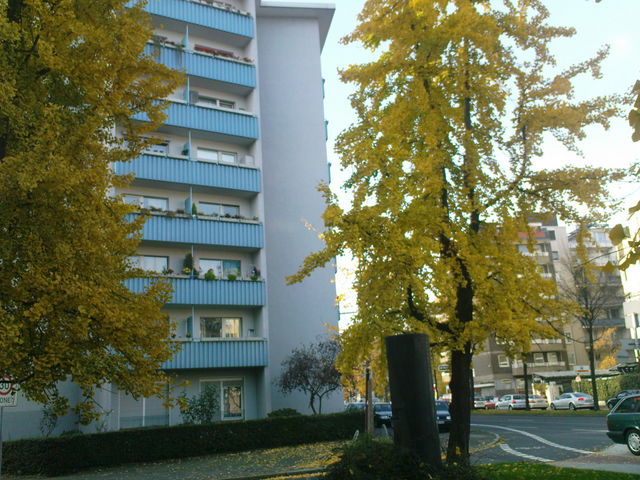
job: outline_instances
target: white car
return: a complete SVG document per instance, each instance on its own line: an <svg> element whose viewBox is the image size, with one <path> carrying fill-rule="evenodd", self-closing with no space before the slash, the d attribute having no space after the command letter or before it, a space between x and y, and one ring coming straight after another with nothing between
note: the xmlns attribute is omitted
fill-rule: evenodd
<svg viewBox="0 0 640 480"><path fill-rule="evenodd" d="M526 409L526 398L525 394L510 394L502 396L496 403L494 408L498 409L507 409L511 410L516 409ZM545 398L539 395L533 394L529 394L529 409L547 409L548 404Z"/></svg>
<svg viewBox="0 0 640 480"><path fill-rule="evenodd" d="M576 410L582 408L594 408L594 402L593 397L587 394L579 392L563 393L561 396L551 402L550 406L552 410L559 409L563 409Z"/></svg>

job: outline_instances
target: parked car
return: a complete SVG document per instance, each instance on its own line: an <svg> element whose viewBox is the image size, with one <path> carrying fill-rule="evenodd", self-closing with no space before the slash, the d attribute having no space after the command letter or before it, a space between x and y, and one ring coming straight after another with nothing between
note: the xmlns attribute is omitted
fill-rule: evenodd
<svg viewBox="0 0 640 480"><path fill-rule="evenodd" d="M485 398L479 397L475 397L473 403L473 408L477 409L480 408L485 408L485 402L486 404Z"/></svg>
<svg viewBox="0 0 640 480"><path fill-rule="evenodd" d="M511 410L516 409L526 409L526 394L509 394L502 397L495 403L495 409L507 409ZM547 400L542 396L535 394L529 394L529 409L546 409L548 406Z"/></svg>
<svg viewBox="0 0 640 480"><path fill-rule="evenodd" d="M634 394L640 394L640 390L634 389L630 390L624 390L620 392L613 397L606 401L606 403L607 407L611 410L618 402L618 401L624 397Z"/></svg>
<svg viewBox="0 0 640 480"><path fill-rule="evenodd" d="M545 410L547 409L549 405L546 398L540 395L534 394L530 395L529 396L529 404L531 409L538 409Z"/></svg>
<svg viewBox="0 0 640 480"><path fill-rule="evenodd" d="M381 402L377 403L374 403L374 425L377 427L381 427L384 423L384 425L391 426L392 416L392 407L391 403L385 402Z"/></svg>
<svg viewBox="0 0 640 480"><path fill-rule="evenodd" d="M449 431L451 423L451 418L449 410L449 406L447 402L440 400L436 400L436 417L439 431L442 432Z"/></svg>
<svg viewBox="0 0 640 480"><path fill-rule="evenodd" d="M579 392L571 392L569 393L565 393L551 402L550 406L552 410L563 409L576 410L582 408L594 408L594 398L587 394Z"/></svg>
<svg viewBox="0 0 640 480"><path fill-rule="evenodd" d="M612 411L607 415L607 426L608 430L607 435L616 443L626 444L631 453L640 457L640 394L634 394L622 398L614 407Z"/></svg>
<svg viewBox="0 0 640 480"><path fill-rule="evenodd" d="M494 397L488 396L490 397L485 397L485 404L484 408L487 410L496 408L496 404L498 400L498 397Z"/></svg>
<svg viewBox="0 0 640 480"><path fill-rule="evenodd" d="M365 408L365 403L363 402L350 402L352 403L347 403L345 409L347 411L351 411L364 410Z"/></svg>
<svg viewBox="0 0 640 480"><path fill-rule="evenodd" d="M499 398L495 405L495 409L506 409L510 410L517 409L523 409L526 407L525 402L525 394L507 394Z"/></svg>

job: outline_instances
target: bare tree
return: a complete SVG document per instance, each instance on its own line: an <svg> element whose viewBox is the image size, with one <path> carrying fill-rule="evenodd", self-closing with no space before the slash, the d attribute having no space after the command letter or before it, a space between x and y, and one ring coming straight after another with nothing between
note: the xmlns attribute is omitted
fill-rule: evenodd
<svg viewBox="0 0 640 480"><path fill-rule="evenodd" d="M340 388L340 374L336 368L335 363L340 347L338 342L334 340L322 340L293 350L291 354L282 362L283 371L276 381L277 386L285 395L297 389L309 395L309 406L314 414L322 413L322 403L323 397ZM316 411L316 399L319 403Z"/></svg>
<svg viewBox="0 0 640 480"><path fill-rule="evenodd" d="M565 270L570 278L565 278L558 282L559 293L565 298L573 302L576 307L574 317L579 321L585 332L586 338L583 342L586 346L589 359L594 405L594 409L599 410L599 400L596 386L595 343L608 327L607 320L611 311L620 307L624 298L619 275L617 270L607 271L597 266L595 262L579 247L576 254L565 265Z"/></svg>

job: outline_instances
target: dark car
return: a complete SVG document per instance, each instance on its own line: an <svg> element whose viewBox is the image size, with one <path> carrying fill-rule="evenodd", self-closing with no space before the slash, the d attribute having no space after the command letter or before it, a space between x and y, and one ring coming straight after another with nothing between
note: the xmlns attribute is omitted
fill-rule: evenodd
<svg viewBox="0 0 640 480"><path fill-rule="evenodd" d="M606 401L606 403L607 407L611 410L617 404L620 399L629 395L636 394L640 393L640 390L635 389L631 389L629 390L624 390L620 392L613 397Z"/></svg>
<svg viewBox="0 0 640 480"><path fill-rule="evenodd" d="M640 394L635 394L620 399L613 409L607 416L607 426L608 430L607 434L615 443L626 444L631 453L640 457Z"/></svg>
<svg viewBox="0 0 640 480"><path fill-rule="evenodd" d="M385 402L380 402L378 403L374 403L374 424L376 427L380 427L384 424L390 427L392 419L392 407L391 403Z"/></svg>
<svg viewBox="0 0 640 480"><path fill-rule="evenodd" d="M438 425L439 432L445 432L450 430L451 418L449 410L449 406L447 402L440 400L436 400L435 404L436 410L436 417Z"/></svg>

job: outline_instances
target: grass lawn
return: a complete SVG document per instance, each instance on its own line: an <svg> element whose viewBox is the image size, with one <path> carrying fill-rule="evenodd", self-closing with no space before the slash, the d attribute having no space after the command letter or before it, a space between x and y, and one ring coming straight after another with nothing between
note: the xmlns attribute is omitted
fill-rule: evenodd
<svg viewBox="0 0 640 480"><path fill-rule="evenodd" d="M609 412L608 408L604 407L597 411L587 409L583 409L574 411L564 410L550 410L552 409L542 410L539 409L535 410L497 410L493 409L489 410L479 409L472 410L472 414L489 415L553 415L576 416L606 416Z"/></svg>
<svg viewBox="0 0 640 480"><path fill-rule="evenodd" d="M478 470L488 479L495 480L604 480L638 480L639 475L612 472L555 467L549 465L525 463L509 463L507 464L499 464L478 466Z"/></svg>

